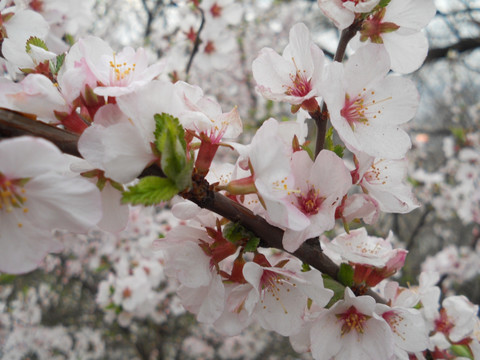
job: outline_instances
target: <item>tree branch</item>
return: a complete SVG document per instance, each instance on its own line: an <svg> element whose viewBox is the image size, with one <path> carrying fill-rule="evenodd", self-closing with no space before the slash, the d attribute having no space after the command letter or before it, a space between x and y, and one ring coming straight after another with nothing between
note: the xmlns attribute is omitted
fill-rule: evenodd
<svg viewBox="0 0 480 360"><path fill-rule="evenodd" d="M461 53L471 51L480 48L480 38L469 38L465 39L462 39L455 43L445 47L440 48L436 48L430 49L424 62L429 62L443 58L447 57L449 51L455 51Z"/></svg>
<svg viewBox="0 0 480 360"><path fill-rule="evenodd" d="M263 218L257 215L242 205L215 191L211 185L201 176L193 174L193 184L192 188L179 194L183 197L195 203L202 208L215 212L231 221L239 223L256 234L262 241L261 246L275 248L284 251L282 244L284 231L270 224ZM80 156L77 147L79 135L55 127L35 120L18 113L0 109L0 138L6 138L24 135L38 136L49 140L55 144L64 152L76 156ZM308 241L292 254L303 262L308 264L323 273L338 281L339 267L323 253L318 242L312 242ZM140 177L148 175L165 176L158 166L154 165L144 170ZM367 294L373 297L380 303L386 303L383 299L371 290L367 290Z"/></svg>
<svg viewBox="0 0 480 360"><path fill-rule="evenodd" d="M79 136L76 134L28 117L24 114L13 112L9 110L0 109L0 138L5 138L26 135L41 137L51 141L63 152L71 155L81 157L77 145Z"/></svg>

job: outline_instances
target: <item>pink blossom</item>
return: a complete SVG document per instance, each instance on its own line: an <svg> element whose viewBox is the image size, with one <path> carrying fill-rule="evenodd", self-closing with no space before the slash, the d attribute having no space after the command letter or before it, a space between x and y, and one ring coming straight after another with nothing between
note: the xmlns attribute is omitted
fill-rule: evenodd
<svg viewBox="0 0 480 360"><path fill-rule="evenodd" d="M302 22L292 27L290 31L290 42L284 50L282 57L270 48L263 48L258 57L252 62L252 69L254 78L257 83L257 89L265 98L276 101L285 101L295 106L294 110L298 110L302 106L309 111L314 111L318 108L318 104L315 98L320 96L319 87L322 79L324 60L324 54L313 42L307 27Z"/></svg>
<svg viewBox="0 0 480 360"><path fill-rule="evenodd" d="M325 306L333 295L332 291L323 287L323 281L320 273L314 269L304 274L291 271L291 270L268 266L262 266L254 262L248 262L244 267L243 271L246 281L253 286L253 290L256 295L257 302L254 311L254 317L264 329L273 330L285 336L289 336L299 332L302 324L302 315L307 305L307 299L310 297L318 306Z"/></svg>
<svg viewBox="0 0 480 360"><path fill-rule="evenodd" d="M432 0L391 0L387 6L367 18L363 23L360 32L360 40L378 44L382 44L388 53L391 61L391 69L400 73L409 73L418 69L423 62L427 54L428 48L428 41L425 34L420 30L428 24L435 14L436 10Z"/></svg>
<svg viewBox="0 0 480 360"><path fill-rule="evenodd" d="M395 76L386 76L390 68L388 56L382 48L375 45L369 45L359 49L348 61L345 66L336 62L330 65L329 71L325 83L330 85L324 90L325 96L333 126L351 152L364 152L375 157L391 159L399 159L404 157L411 144L408 134L398 126L407 122L415 115L419 100L418 94L414 84L410 80Z"/></svg>
<svg viewBox="0 0 480 360"><path fill-rule="evenodd" d="M149 66L146 51L142 48L135 50L128 46L118 53L114 52L108 44L99 38L91 36L86 38L79 40L78 45L81 52L87 63L89 68L96 78L100 85L94 89L95 93L102 96L119 96L133 92L141 87L145 85L156 77L162 72L164 65L160 62Z"/></svg>
<svg viewBox="0 0 480 360"><path fill-rule="evenodd" d="M391 241L394 235L390 232L389 236L385 239L377 237L368 236L367 232L365 228L360 228L338 236L330 243L326 245L328 249L337 253L345 260L354 266L355 270L354 275L354 281L359 284L363 282L370 286L374 286L384 279L390 276L403 267L407 251L403 249L392 249Z"/></svg>
<svg viewBox="0 0 480 360"><path fill-rule="evenodd" d="M318 0L318 4L320 8L328 18L330 18L341 31L352 24L357 13L367 13L373 10L381 0Z"/></svg>
<svg viewBox="0 0 480 360"><path fill-rule="evenodd" d="M91 228L100 220L101 214L100 197L96 186L82 178L60 175L65 171L66 160L62 153L52 144L46 140L26 137L0 141L0 242L1 272L21 273L33 270L48 252L61 250L62 246L52 237L51 230L61 228L79 232L86 231Z"/></svg>
<svg viewBox="0 0 480 360"><path fill-rule="evenodd" d="M406 159L398 160L376 159L366 154L361 153L356 155L357 168L353 173L354 182L358 184L362 187L363 191L375 199L379 205L381 211L392 213L407 213L419 207L419 205L412 192L412 187L405 182L407 174L407 164Z"/></svg>
<svg viewBox="0 0 480 360"><path fill-rule="evenodd" d="M311 348L312 354L315 360L329 360L333 358L340 360L360 359L383 360L394 358L394 340L392 330L386 321L374 312L375 308L375 300L369 296L362 296L356 297L350 289L346 287L344 299L339 301L329 309L320 313L320 315L313 323L310 334Z"/></svg>
<svg viewBox="0 0 480 360"><path fill-rule="evenodd" d="M428 335L428 331L424 320L421 315L420 311L414 309L398 307L391 307L381 304L377 304L376 307L375 312L383 318L388 324L392 331L395 344L395 349L394 349L397 359L408 359L408 353L419 352L425 350L429 347L430 343Z"/></svg>
<svg viewBox="0 0 480 360"><path fill-rule="evenodd" d="M277 215L281 215L280 210L269 211L269 201L265 200L272 220L287 227L283 239L283 246L288 251L293 252L308 238L319 236L325 231L332 229L335 224L335 211L351 186L351 177L342 160L333 152L326 150L321 150L314 163L305 151L295 152L292 156L292 173L295 180L295 185L286 187L280 206L284 206L288 221L283 220ZM271 207L280 207L272 202Z"/></svg>

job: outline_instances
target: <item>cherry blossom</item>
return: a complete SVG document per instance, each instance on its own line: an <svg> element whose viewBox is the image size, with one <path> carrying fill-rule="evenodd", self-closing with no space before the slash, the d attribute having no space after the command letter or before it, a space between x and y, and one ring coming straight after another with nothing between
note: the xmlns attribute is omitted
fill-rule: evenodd
<svg viewBox="0 0 480 360"><path fill-rule="evenodd" d="M161 73L164 67L163 63L159 62L149 66L147 55L144 49L140 48L136 51L130 47L124 48L121 52L117 53L105 42L98 37L89 36L89 37L79 40L78 45L79 49L85 60L90 70L100 85L94 89L95 93L102 96L118 96L130 93L145 85Z"/></svg>
<svg viewBox="0 0 480 360"><path fill-rule="evenodd" d="M405 159L400 160L376 159L363 153L355 155L357 167L353 173L353 178L355 183L360 185L365 193L374 198L378 203L381 211L396 213L407 213L419 207L419 205L413 194L410 186L405 183L407 168L407 163Z"/></svg>
<svg viewBox="0 0 480 360"><path fill-rule="evenodd" d="M26 51L27 40L32 37L43 39L46 37L48 30L48 24L42 16L36 12L29 10L20 10L16 7L8 7L5 9L0 9L2 11L0 15L2 20L0 26L1 33L6 33L6 37L2 42L2 54L4 58L10 62L14 72L20 72L19 68L30 68L33 64L32 58ZM5 6L5 1L3 6Z"/></svg>
<svg viewBox="0 0 480 360"><path fill-rule="evenodd" d="M403 249L392 249L391 242L394 234L390 232L389 236L385 239L377 237L368 236L367 232L365 228L360 228L338 236L325 246L330 250L334 251L351 264L354 265L354 281L358 284L365 283L369 286L375 286L382 280L393 275L398 270L402 268L404 264L407 251Z"/></svg>
<svg viewBox="0 0 480 360"><path fill-rule="evenodd" d="M288 225L283 238L283 245L287 251L294 251L307 239L321 235L325 231L332 229L335 224L335 210L351 186L351 177L342 160L333 152L326 150L322 150L313 163L306 152L302 151L295 152L292 156L292 171L296 185L286 188L286 195L282 200L282 205L286 207L286 211L289 221L283 223ZM281 223L281 219L277 217L276 222ZM269 211L267 200L267 211Z"/></svg>
<svg viewBox="0 0 480 360"><path fill-rule="evenodd" d="M325 15L331 19L340 30L343 30L352 24L357 13L370 13L381 0L318 0L318 5Z"/></svg>
<svg viewBox="0 0 480 360"><path fill-rule="evenodd" d="M377 304L376 307L375 312L383 318L389 325L393 334L395 345L394 351L397 359L408 359L409 357L408 353L413 353L426 350L430 345L425 322L418 310L399 307L393 307L391 308L382 304Z"/></svg>
<svg viewBox="0 0 480 360"><path fill-rule="evenodd" d="M256 294L256 306L254 310L254 316L263 328L273 330L285 336L292 335L300 331L302 323L302 315L307 305L307 298L311 296L318 306L325 306L328 302L333 294L331 290L323 288L323 281L319 272L313 270L307 274L296 273L290 270L276 267L270 267L268 261L264 267L254 262L248 262L244 267L243 271L246 281L253 286L253 290Z"/></svg>
<svg viewBox="0 0 480 360"><path fill-rule="evenodd" d="M315 360L329 360L333 358L340 360L356 359L376 359L381 360L392 359L394 354L394 339L392 331L388 323L381 317L375 313L375 300L368 296L362 296L356 297L350 289L346 287L344 299L339 301L329 309L322 312L318 318L313 323L310 334L311 348L312 354Z"/></svg>
<svg viewBox="0 0 480 360"><path fill-rule="evenodd" d="M330 70L324 84L329 84L325 92L325 100L328 106L333 126L352 153L361 151L375 157L391 159L399 159L404 157L411 144L409 136L398 126L408 121L414 116L418 105L418 94L414 85L410 80L395 76L386 76L390 67L387 53L382 48L376 45L369 45L359 49L348 61L345 65L334 63L330 65Z"/></svg>
<svg viewBox="0 0 480 360"><path fill-rule="evenodd" d="M312 41L308 29L302 22L292 27L290 31L290 42L284 50L282 57L270 48L263 48L258 57L252 62L252 70L254 78L257 83L257 89L265 98L276 101L284 101L290 103L295 107L295 111L302 107L309 111L315 111L318 107L318 102L314 99L320 95L319 87L322 80L324 61L324 53Z"/></svg>
<svg viewBox="0 0 480 360"><path fill-rule="evenodd" d="M421 30L428 24L435 14L436 10L435 6L432 0L391 0L387 6L368 17L363 23L360 32L360 40L378 44L383 44L390 57L392 70L401 73L410 73L418 69L423 62L427 54L428 48L428 42L426 36Z"/></svg>
<svg viewBox="0 0 480 360"><path fill-rule="evenodd" d="M79 232L86 231L91 228L100 220L101 214L100 198L97 187L84 179L62 175L66 165L66 160L62 153L52 144L45 140L27 137L0 141L0 178L1 194L0 211L1 232L0 236L1 272L21 273L33 270L48 252L61 250L61 246L51 235L51 230L61 228Z"/></svg>

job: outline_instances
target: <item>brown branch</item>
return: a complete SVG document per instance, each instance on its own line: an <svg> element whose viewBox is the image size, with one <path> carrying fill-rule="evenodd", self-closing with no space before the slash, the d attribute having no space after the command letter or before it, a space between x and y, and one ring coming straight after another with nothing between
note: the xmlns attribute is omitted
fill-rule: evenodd
<svg viewBox="0 0 480 360"><path fill-rule="evenodd" d="M76 156L80 156L77 145L79 136L76 134L39 121L34 120L20 113L13 112L9 110L0 109L0 138L6 138L27 135L45 138L56 144L61 151L68 154Z"/></svg>
<svg viewBox="0 0 480 360"><path fill-rule="evenodd" d="M445 47L439 48L434 48L429 50L426 58L424 62L429 62L443 58L447 57L448 53L451 51L455 51L459 53L462 53L474 50L480 47L480 38L468 38L466 39L462 39L455 43Z"/></svg>
<svg viewBox="0 0 480 360"><path fill-rule="evenodd" d="M194 175L192 188L179 194L201 207L217 213L229 220L240 224L255 233L261 240L264 246L283 250L282 242L284 231L270 224L263 218L255 214L240 204L215 191L203 177ZM55 127L35 120L18 113L0 109L0 138L5 138L26 135L38 136L49 140L55 144L64 152L76 156L80 156L77 147L79 135ZM308 241L292 254L299 259L325 274L338 281L339 267L323 253L318 242ZM158 166L154 165L144 170L140 177L148 175L165 176ZM385 303L385 300L369 289L367 294L373 297L380 303Z"/></svg>

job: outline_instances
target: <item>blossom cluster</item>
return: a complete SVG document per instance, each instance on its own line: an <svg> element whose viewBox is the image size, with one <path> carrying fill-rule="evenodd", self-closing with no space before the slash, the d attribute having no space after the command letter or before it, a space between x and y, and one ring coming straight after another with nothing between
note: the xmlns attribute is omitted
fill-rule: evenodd
<svg viewBox="0 0 480 360"><path fill-rule="evenodd" d="M23 273L34 269L47 253L61 250L61 244L50 235L56 228L79 233L98 228L118 234L135 214L128 204L153 205L180 196L171 210L181 221L162 238L150 223L148 239L159 253L139 261L116 255L116 248L105 254L115 269L100 285L97 300L112 320L127 328L134 318L149 318L159 323L165 320L156 305L165 300L156 291L167 274L179 284L176 290L184 308L219 331L232 337L253 323L289 338L296 352L311 352L315 359L376 359L443 358L461 354L468 358L480 357L478 307L461 296L450 296L441 302L436 273L422 273L419 288L406 289L387 279L402 269L408 251L392 247L393 233L386 238L371 236L356 223L375 224L381 212L406 214L419 206L406 179L406 154L412 145L409 136L401 127L415 116L420 97L412 81L399 75L419 69L429 47L421 30L436 13L432 0L348 1L318 0L319 8L343 31L343 50L350 40L355 50L344 64L341 49L330 63L303 23L293 25L283 55L264 47L251 65L257 92L270 101L289 103L297 121L265 120L247 145L235 142L242 132L242 123L237 106L226 112L215 98L205 95L201 87L167 76L171 69L164 59L151 64L145 50L127 47L117 52L95 35L81 38L65 53L49 44L48 25L38 12L28 26L24 9L1 2L2 51L8 71L1 80L0 107L31 115L41 121L78 134L78 150L83 159L63 155L52 143L27 136L0 141L0 272ZM239 22L239 5L231 1L203 1L194 5L208 24L234 25ZM202 53L209 56L218 50L231 51L230 46L219 46L223 36L209 38L208 27L202 35ZM239 154L235 164L218 163L215 156L221 146ZM315 149L309 146L307 116L315 120L319 137ZM320 241L338 222L343 224L345 233ZM237 210L235 214L214 205L217 198ZM191 26L185 36L198 46L196 31ZM315 264L325 255L331 272ZM304 257L305 249L316 251L318 259ZM345 146L333 144L334 131ZM154 167L162 176L147 176ZM333 128L322 133L329 119ZM247 222L256 216L260 225ZM222 65L209 58L215 69Z"/></svg>

